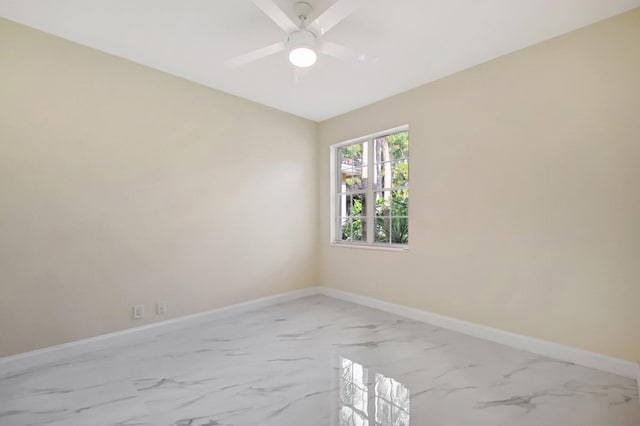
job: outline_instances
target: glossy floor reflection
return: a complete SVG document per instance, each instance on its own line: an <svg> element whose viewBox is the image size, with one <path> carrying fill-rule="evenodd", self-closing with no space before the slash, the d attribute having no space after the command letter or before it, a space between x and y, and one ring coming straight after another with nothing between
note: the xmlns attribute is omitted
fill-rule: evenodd
<svg viewBox="0 0 640 426"><path fill-rule="evenodd" d="M132 338L113 340L112 347L45 364L24 366L0 366L0 425L185 425L196 426L229 425L449 426L462 425L522 425L639 426L640 418L636 381L510 348L324 296L314 296L240 314L229 314L191 325L174 326Z"/></svg>
<svg viewBox="0 0 640 426"><path fill-rule="evenodd" d="M372 424L406 426L410 425L410 396L408 388L396 380L378 373L370 372L367 367L346 358L340 357L340 401L339 424L347 426L366 425ZM369 404L369 383L373 389L372 404Z"/></svg>

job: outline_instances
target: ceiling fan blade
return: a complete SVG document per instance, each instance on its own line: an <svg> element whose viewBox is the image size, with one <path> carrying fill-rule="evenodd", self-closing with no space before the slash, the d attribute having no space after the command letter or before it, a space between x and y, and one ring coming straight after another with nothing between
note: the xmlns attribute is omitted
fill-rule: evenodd
<svg viewBox="0 0 640 426"><path fill-rule="evenodd" d="M275 4L273 0L253 0L253 3L259 8L270 18L284 31L288 34L299 29L298 25L297 25Z"/></svg>
<svg viewBox="0 0 640 426"><path fill-rule="evenodd" d="M331 6L311 23L307 27L307 29L311 30L318 36L322 36L332 28L352 13L362 4L362 0L339 0Z"/></svg>
<svg viewBox="0 0 640 426"><path fill-rule="evenodd" d="M368 58L366 54L357 51L339 44L326 41L322 41L318 49L320 53L330 56L343 59L348 59L360 61L366 61Z"/></svg>
<svg viewBox="0 0 640 426"><path fill-rule="evenodd" d="M277 53L286 49L286 44L283 42L279 42L253 51L230 59L224 62L226 65L233 68L249 63L270 55Z"/></svg>

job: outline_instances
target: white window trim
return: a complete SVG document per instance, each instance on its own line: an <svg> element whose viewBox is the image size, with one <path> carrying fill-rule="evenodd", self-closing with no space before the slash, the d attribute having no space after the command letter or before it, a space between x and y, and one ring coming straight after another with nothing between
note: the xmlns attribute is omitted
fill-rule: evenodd
<svg viewBox="0 0 640 426"><path fill-rule="evenodd" d="M341 142L330 146L330 186L329 190L330 206L330 246L363 249L393 251L408 251L409 246L386 244L380 244L364 242L352 242L338 241L336 237L337 233L336 224L337 215L336 190L338 175L338 171L336 162L338 149L347 145L368 141L372 143L373 139L395 133L409 131L409 125L405 124L397 127L376 132L371 134ZM375 203L368 202L367 205L367 218L373 218L375 215ZM374 151L373 146L368 151L367 167L374 162ZM375 229L375 221L368 219L367 224L368 235L371 235ZM368 185L366 192L369 200L373 199L373 194L374 190L373 185Z"/></svg>

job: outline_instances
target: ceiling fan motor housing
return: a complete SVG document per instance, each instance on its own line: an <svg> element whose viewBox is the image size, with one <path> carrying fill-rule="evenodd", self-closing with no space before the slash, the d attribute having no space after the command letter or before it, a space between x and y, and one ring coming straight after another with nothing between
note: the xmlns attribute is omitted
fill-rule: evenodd
<svg viewBox="0 0 640 426"><path fill-rule="evenodd" d="M292 32L288 38L288 44L289 48L296 48L305 47L314 50L317 48L317 38L314 33L310 31L302 29L301 30Z"/></svg>

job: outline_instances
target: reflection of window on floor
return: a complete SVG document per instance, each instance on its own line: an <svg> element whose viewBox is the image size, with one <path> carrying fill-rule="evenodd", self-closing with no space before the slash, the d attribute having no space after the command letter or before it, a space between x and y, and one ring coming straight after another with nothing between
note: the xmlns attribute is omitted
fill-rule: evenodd
<svg viewBox="0 0 640 426"><path fill-rule="evenodd" d="M409 426L410 412L409 408L410 394L408 388L396 380L375 372L375 380L369 380L369 370L362 365L348 359L340 357L340 397L339 426L369 426L371 421L371 426ZM369 402L369 395L373 397Z"/></svg>
<svg viewBox="0 0 640 426"><path fill-rule="evenodd" d="M401 383L391 378L375 373L375 426L409 426L409 390Z"/></svg>
<svg viewBox="0 0 640 426"><path fill-rule="evenodd" d="M340 358L341 363L340 390L340 410L339 414L340 420L340 426L369 426L368 416L368 394L367 379L368 373L366 368L359 364L345 358Z"/></svg>

